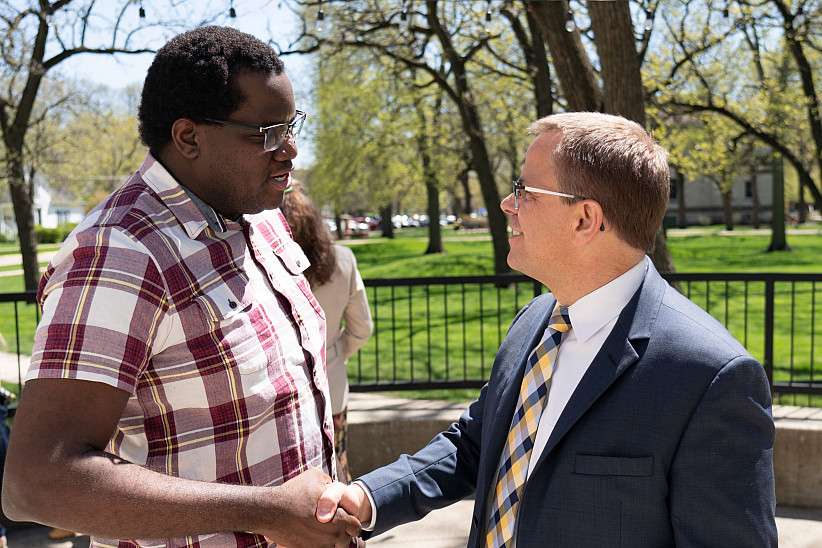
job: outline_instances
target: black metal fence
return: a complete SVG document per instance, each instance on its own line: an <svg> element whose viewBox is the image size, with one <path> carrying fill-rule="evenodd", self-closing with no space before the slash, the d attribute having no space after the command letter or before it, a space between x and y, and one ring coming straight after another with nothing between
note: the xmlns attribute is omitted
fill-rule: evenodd
<svg viewBox="0 0 822 548"><path fill-rule="evenodd" d="M375 279L365 280L375 324L374 336L348 364L352 392L464 388L480 388L489 375L496 351L517 311L532 298L548 290L524 274L493 276ZM776 402L799 405L822 405L822 358L818 350L822 337L822 328L819 324L822 310L822 274L718 274L664 273L669 282L679 284L684 294L720 321L765 366Z"/></svg>
<svg viewBox="0 0 822 548"><path fill-rule="evenodd" d="M480 388L489 375L496 351L516 313L535 296L548 290L525 275L510 274L489 276L370 279L365 280L375 325L374 335L348 365L352 391L378 391ZM683 293L722 323L765 367L777 403L822 406L822 357L819 350L822 343L822 274L717 274L667 273L664 278L680 285ZM7 353L3 373L3 381L23 383L17 375L9 375L16 355L18 373L22 370L32 345L34 329L40 317L33 292L0 293L0 342Z"/></svg>

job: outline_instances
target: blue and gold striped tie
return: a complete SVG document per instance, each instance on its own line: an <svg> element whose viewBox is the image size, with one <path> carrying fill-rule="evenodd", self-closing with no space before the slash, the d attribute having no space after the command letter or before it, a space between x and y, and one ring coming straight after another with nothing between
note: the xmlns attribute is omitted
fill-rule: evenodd
<svg viewBox="0 0 822 548"><path fill-rule="evenodd" d="M558 349L562 336L570 327L568 307L561 306L557 303L551 318L547 336L529 357L509 435L502 454L486 538L486 546L490 548L509 547L514 534L516 517L520 500L527 475L528 467L541 414L543 410Z"/></svg>

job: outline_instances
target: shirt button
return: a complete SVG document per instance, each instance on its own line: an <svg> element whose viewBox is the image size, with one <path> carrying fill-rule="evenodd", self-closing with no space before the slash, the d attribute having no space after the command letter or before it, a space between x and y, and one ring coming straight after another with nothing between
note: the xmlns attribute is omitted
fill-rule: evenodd
<svg viewBox="0 0 822 548"><path fill-rule="evenodd" d="M229 300L229 305L231 309L236 309L237 305L238 304L234 301L233 300Z"/></svg>
<svg viewBox="0 0 822 548"><path fill-rule="evenodd" d="M298 260L297 259L296 264L299 268L301 266L301 262Z"/></svg>

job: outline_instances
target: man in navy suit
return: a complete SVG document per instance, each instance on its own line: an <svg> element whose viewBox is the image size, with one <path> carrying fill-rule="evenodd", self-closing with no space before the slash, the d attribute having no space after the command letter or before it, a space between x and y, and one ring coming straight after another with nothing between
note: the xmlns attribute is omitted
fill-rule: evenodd
<svg viewBox="0 0 822 548"><path fill-rule="evenodd" d="M594 113L566 113L539 119L529 130L537 136L529 147L521 177L500 206L511 218L509 265L545 284L552 292L536 298L519 312L498 352L489 381L458 422L417 453L363 476L351 486L333 485L319 504L319 519L337 502L367 525L365 537L420 518L428 512L473 495L475 500L469 546L624 546L633 547L688 546L777 546L772 455L774 436L769 385L762 367L719 323L663 281L648 257L666 209L669 193L668 156L639 125L622 118ZM489 521L503 453L530 353L542 342L551 313L558 303L568 308L571 328L561 336L545 403L539 414L525 481L513 520L513 538L503 542L491 541Z"/></svg>

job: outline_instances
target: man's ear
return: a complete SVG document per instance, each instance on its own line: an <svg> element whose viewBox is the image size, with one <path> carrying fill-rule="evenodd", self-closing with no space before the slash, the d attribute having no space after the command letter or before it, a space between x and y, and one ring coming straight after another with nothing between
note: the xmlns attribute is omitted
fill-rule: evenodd
<svg viewBox="0 0 822 548"><path fill-rule="evenodd" d="M188 118L179 118L173 123L171 132L173 145L183 157L189 160L196 159L200 155L199 146L200 134L198 125L192 120Z"/></svg>
<svg viewBox="0 0 822 548"><path fill-rule="evenodd" d="M577 224L575 231L575 240L580 245L587 243L596 236L599 232L604 231L604 217L601 206L595 200L585 200L577 204L578 209Z"/></svg>

